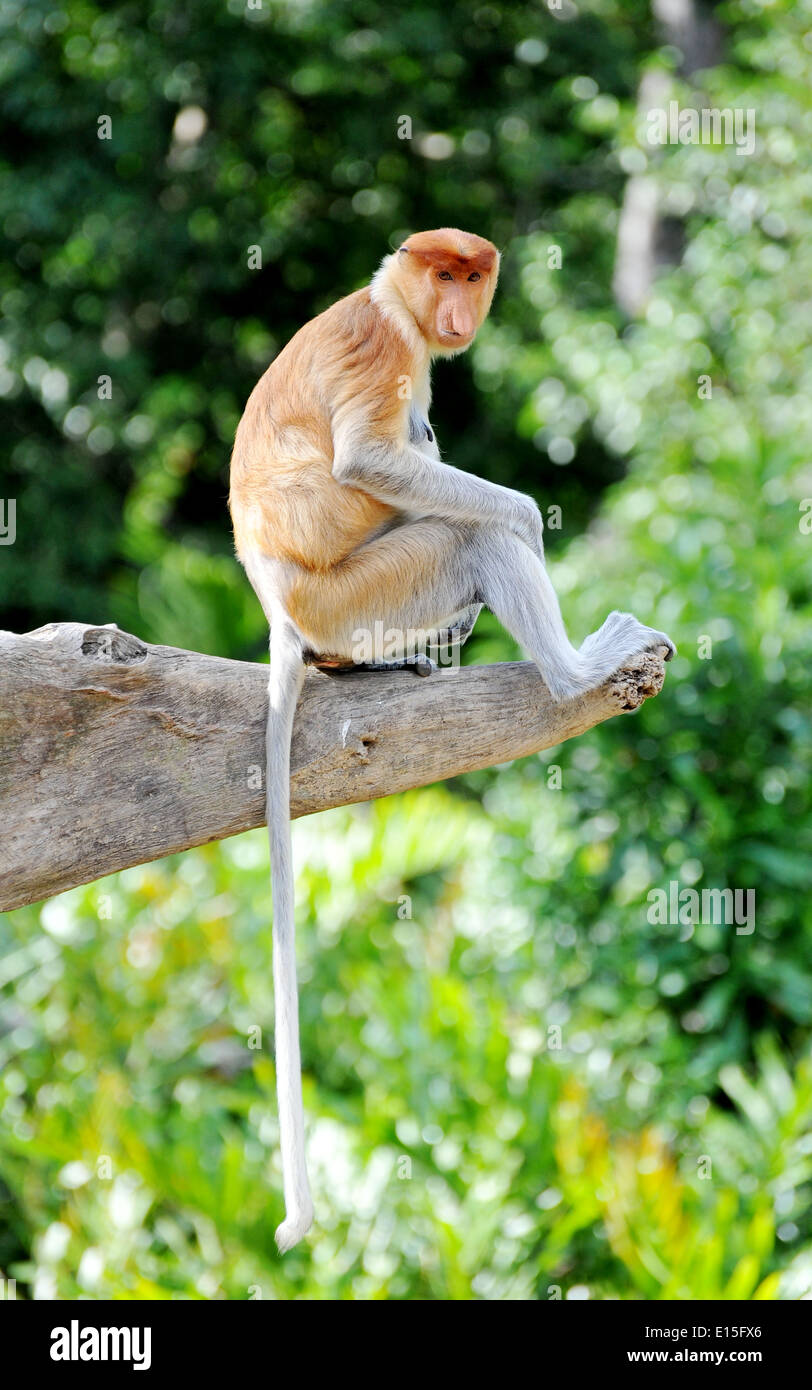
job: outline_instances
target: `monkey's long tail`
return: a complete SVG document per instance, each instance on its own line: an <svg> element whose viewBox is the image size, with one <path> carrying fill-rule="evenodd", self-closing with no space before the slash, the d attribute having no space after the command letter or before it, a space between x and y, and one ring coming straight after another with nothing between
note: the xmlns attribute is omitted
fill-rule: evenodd
<svg viewBox="0 0 812 1390"><path fill-rule="evenodd" d="M299 1033L295 945L294 890L290 824L290 747L295 710L304 674L301 643L294 628L279 617L271 626L269 696L266 741L266 808L269 837L273 899L273 961L276 1071L285 1208L285 1219L275 1232L279 1252L287 1251L301 1239L312 1223L313 1211L306 1169Z"/></svg>

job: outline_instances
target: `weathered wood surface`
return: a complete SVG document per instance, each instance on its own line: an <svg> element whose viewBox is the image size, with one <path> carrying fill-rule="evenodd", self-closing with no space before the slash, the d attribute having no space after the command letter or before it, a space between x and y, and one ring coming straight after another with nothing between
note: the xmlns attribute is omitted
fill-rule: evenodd
<svg viewBox="0 0 812 1390"><path fill-rule="evenodd" d="M0 632L0 911L22 906L120 869L244 831L264 822L263 768L267 667L146 643L115 628L63 622L23 635ZM292 815L296 817L341 804L368 800L553 747L659 692L665 675L661 655L645 652L598 690L556 706L531 662L441 670L422 680L410 672L329 675L309 670L297 714L292 751Z"/></svg>

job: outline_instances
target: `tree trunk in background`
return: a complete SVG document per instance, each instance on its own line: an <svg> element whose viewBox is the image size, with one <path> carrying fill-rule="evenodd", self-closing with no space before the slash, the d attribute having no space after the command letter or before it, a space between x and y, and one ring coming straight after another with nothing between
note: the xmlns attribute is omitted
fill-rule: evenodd
<svg viewBox="0 0 812 1390"><path fill-rule="evenodd" d="M645 310L656 270L659 265L678 263L680 251L663 237L656 181L643 173L632 175L627 182L619 221L613 286L616 302L629 317L636 317ZM682 56L677 71L687 80L695 73L720 61L722 49L722 30L714 18L699 11L693 0L652 0L652 10L664 43L677 48ZM649 110L665 108L672 94L672 83L669 73L654 69L643 74L638 91L638 119L643 120Z"/></svg>

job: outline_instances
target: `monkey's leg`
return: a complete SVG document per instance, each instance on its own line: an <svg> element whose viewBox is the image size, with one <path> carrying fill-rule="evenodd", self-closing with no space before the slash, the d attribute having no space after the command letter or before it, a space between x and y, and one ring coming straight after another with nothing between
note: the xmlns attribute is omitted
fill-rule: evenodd
<svg viewBox="0 0 812 1390"><path fill-rule="evenodd" d="M290 611L314 648L352 654L354 644L377 623L391 630L442 627L446 616L483 601L536 662L553 697L560 700L599 686L634 655L651 648L664 647L670 658L675 648L666 634L642 624L630 614L614 612L577 650L568 639L555 592L542 561L506 526L456 524L435 517L406 524L355 552L326 576L303 575L289 595Z"/></svg>
<svg viewBox="0 0 812 1390"><path fill-rule="evenodd" d="M305 663L334 674L363 671L372 672L384 672L407 669L422 677L428 676L437 669L437 663L448 664L448 653L452 649L461 647L469 638L483 604L476 603L468 606L448 620L449 625L420 634L425 640L425 651L418 651L398 658L364 661L333 660L315 653L307 653L304 658Z"/></svg>
<svg viewBox="0 0 812 1390"><path fill-rule="evenodd" d="M444 641L449 630L458 627L468 635L479 606L464 543L465 532L454 523L434 517L405 523L367 543L327 572L299 572L286 595L287 610L304 636L307 647L338 662L376 665L413 658L417 653Z"/></svg>
<svg viewBox="0 0 812 1390"><path fill-rule="evenodd" d="M543 563L511 530L480 527L472 543L476 571L485 603L535 661L554 699L564 699L598 687L634 655L651 648L664 647L669 661L676 650L668 635L641 623L631 614L613 611L598 630L586 638L579 650L573 647L568 638L555 591Z"/></svg>

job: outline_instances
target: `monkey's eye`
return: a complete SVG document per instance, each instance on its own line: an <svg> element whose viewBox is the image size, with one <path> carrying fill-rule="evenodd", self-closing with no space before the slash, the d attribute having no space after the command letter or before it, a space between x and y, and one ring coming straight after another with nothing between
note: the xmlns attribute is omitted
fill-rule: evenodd
<svg viewBox="0 0 812 1390"><path fill-rule="evenodd" d="M472 281L478 281L481 277L479 272L472 272L468 277L469 282Z"/></svg>
<svg viewBox="0 0 812 1390"><path fill-rule="evenodd" d="M438 278L444 280L452 280L453 278L452 274L446 270L438 272Z"/></svg>

